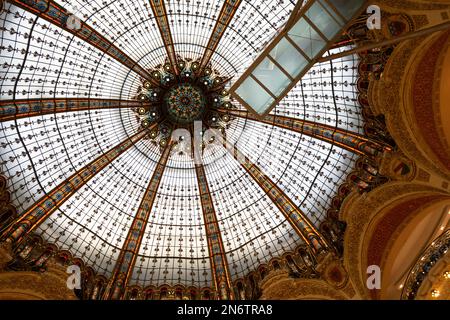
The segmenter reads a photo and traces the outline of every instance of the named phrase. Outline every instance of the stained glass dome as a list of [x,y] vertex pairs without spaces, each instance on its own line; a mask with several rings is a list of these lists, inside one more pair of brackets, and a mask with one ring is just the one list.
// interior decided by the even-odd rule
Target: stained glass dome
[[[123,266],[128,270],[127,285],[145,287],[162,285],[220,289],[220,267],[230,285],[278,257],[305,244],[305,240],[288,219],[271,192],[275,190],[289,201],[289,205],[301,211],[314,229],[319,230],[338,190],[355,167],[360,155],[330,136],[318,134],[322,129],[364,137],[364,123],[358,98],[358,55],[351,55],[315,64],[264,121],[253,116],[226,92],[286,23],[296,3],[285,0],[203,1],[122,1],[62,1],[10,1],[4,4],[1,16],[2,38],[1,89],[2,117],[0,154],[2,171],[6,178],[12,201],[30,232],[81,259],[97,273],[109,279],[118,274]],[[191,122],[203,118],[206,128],[200,127],[201,135],[208,127],[222,130],[228,143],[251,162],[251,168],[242,165],[224,144],[203,143],[201,164],[197,164],[190,148],[194,143],[181,150],[181,137],[173,147],[172,123],[182,124],[195,135]],[[204,89],[179,79],[196,75],[196,68],[210,71],[201,75],[212,81],[217,78],[221,86]],[[168,89],[163,98],[170,122],[162,121],[167,116],[157,112],[161,105],[151,96],[160,94],[159,87]],[[279,119],[310,124],[312,129],[299,130],[280,124]],[[347,46],[335,46],[327,55],[347,50]],[[218,43],[211,40],[222,29]],[[215,96],[220,98],[220,105],[214,106]]]

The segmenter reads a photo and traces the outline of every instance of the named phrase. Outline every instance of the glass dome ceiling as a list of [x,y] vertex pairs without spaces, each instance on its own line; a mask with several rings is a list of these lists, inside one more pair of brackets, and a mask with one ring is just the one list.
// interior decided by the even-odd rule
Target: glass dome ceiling
[[[15,0],[5,4],[1,16],[1,101],[4,106],[10,101],[35,100],[45,103],[68,103],[71,98],[84,99],[88,106],[85,110],[47,113],[11,119],[2,118],[1,135],[1,171],[7,177],[13,203],[22,215],[75,173],[141,131],[133,108],[137,104],[124,105],[122,101],[135,101],[142,84],[142,74],[164,64],[168,56],[163,35],[149,1],[97,1],[54,1],[78,17],[138,65],[123,63],[84,38],[17,5]],[[127,238],[147,190],[161,161],[165,149],[147,139],[141,139],[107,163],[87,181],[81,184],[32,231],[45,240],[71,252],[100,274],[111,277],[126,247]],[[199,172],[190,154],[171,153],[168,157],[154,197],[128,284],[143,286],[166,284],[214,288],[214,273],[203,211],[205,193],[199,189]],[[338,188],[354,168],[359,155],[336,143],[243,115],[234,117],[226,129],[226,139],[252,161],[309,219],[318,230]],[[220,231],[230,282],[241,278],[273,258],[294,250],[304,242],[268,194],[248,171],[221,145],[206,149],[202,167]],[[364,136],[363,121],[357,99],[358,56],[347,56],[314,66],[270,114],[274,116],[282,116],[325,125]],[[212,55],[210,62],[213,69],[232,80],[227,85],[233,83],[286,22],[296,3],[285,0],[238,1],[237,8]],[[166,21],[169,26],[176,56],[195,61],[202,58],[224,4],[220,0],[196,1],[165,1]],[[103,100],[121,107],[99,108]],[[235,110],[245,110],[234,100]],[[48,1],[33,1],[45,7]]]

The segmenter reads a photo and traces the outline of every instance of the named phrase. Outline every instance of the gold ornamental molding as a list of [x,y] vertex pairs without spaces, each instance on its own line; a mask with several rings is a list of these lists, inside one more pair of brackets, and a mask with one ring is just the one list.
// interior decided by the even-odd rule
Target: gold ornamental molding
[[[413,129],[410,125],[411,121],[408,116],[405,110],[408,106],[407,100],[411,98],[405,92],[408,80],[407,70],[414,70],[414,64],[417,63],[413,58],[424,49],[426,45],[425,38],[417,38],[417,39],[406,41],[398,45],[392,54],[386,66],[381,80],[372,82],[369,89],[369,100],[374,109],[375,114],[385,114],[388,129],[402,151],[406,156],[415,161],[418,167],[423,167],[439,175],[447,180],[450,180],[450,173],[442,165],[438,165],[436,159],[430,159],[427,151],[423,149],[424,142],[417,141]],[[437,35],[432,35],[427,39],[434,39]]]
[[450,272],[450,251],[448,251],[433,267],[426,277],[418,291],[416,300],[431,300],[435,299],[444,300],[450,300],[450,284],[448,272]]
[[422,149],[429,160],[446,173],[450,173],[450,149],[443,132],[439,102],[439,98],[441,82],[440,76],[445,54],[449,44],[450,34],[448,31],[443,33],[437,33],[425,39],[412,54],[409,60],[407,69],[405,71],[404,81],[401,90],[401,100],[400,107],[414,140],[418,143],[418,147]]
[[0,299],[9,299],[58,300],[78,300],[73,291],[67,288],[66,281],[58,272],[52,272],[50,269],[49,272],[42,273],[34,272],[8,272],[0,273]]
[[[376,0],[375,3],[379,5],[383,8],[390,8],[409,11],[416,11],[425,10],[429,11],[434,10],[443,10],[450,9],[450,1],[446,0],[435,0],[434,3],[429,3],[425,1],[409,0],[401,0],[403,1],[395,0]],[[435,3],[439,1],[443,4]]]
[[336,300],[347,300],[350,298],[342,291],[334,288],[323,280],[317,279],[298,279],[288,278],[287,273],[285,274],[279,272],[273,280],[265,283],[261,288],[263,292],[260,299],[263,300]]
[[450,53],[450,32],[447,32],[447,37],[438,58],[437,58],[435,74],[435,81],[433,87],[433,113],[437,131],[443,144],[446,148],[445,152],[450,153],[450,141],[446,135],[444,129],[444,125],[442,120],[443,116],[441,112],[442,108],[448,108],[449,101],[441,101],[442,96],[441,91],[443,82],[448,84],[448,79],[444,78],[443,74],[444,72],[444,65],[446,58]]
[[343,202],[340,214],[340,218],[347,223],[347,227],[344,242],[345,246],[344,251],[344,265],[357,292],[363,299],[372,299],[366,285],[367,272],[366,274],[368,250],[367,246],[371,241],[373,229],[372,224],[381,221],[383,213],[394,203],[403,199],[412,199],[415,197],[434,195],[440,197],[448,197],[450,200],[450,195],[436,188],[424,185],[407,182],[390,182],[366,194],[360,195],[354,192]]
[[448,245],[450,238],[450,230],[448,230],[433,240],[431,244],[421,253],[413,266],[409,271],[402,294],[402,299],[414,300],[450,300],[450,250],[448,250]]

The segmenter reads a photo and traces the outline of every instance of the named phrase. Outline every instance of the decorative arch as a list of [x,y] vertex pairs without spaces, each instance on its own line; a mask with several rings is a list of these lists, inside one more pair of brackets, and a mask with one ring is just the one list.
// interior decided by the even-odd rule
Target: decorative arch
[[275,277],[272,281],[266,282],[263,286],[263,292],[261,300],[279,300],[277,299],[286,300],[348,300],[349,298],[341,291],[334,288],[324,281],[317,279],[290,279],[286,277],[279,279]]
[[450,32],[439,32],[426,37],[422,37],[399,44],[395,49],[386,65],[380,81],[371,82],[368,93],[368,99],[376,114],[383,114],[389,131],[399,147],[409,159],[414,159],[418,167],[416,178],[425,181],[430,181],[429,171],[441,177],[438,183],[439,187],[448,189],[448,180],[450,180],[450,150],[443,127],[443,122],[447,123],[439,109],[439,94],[442,83],[440,79],[442,64],[450,42]]
[[343,220],[347,222],[347,228],[345,238],[344,265],[357,291],[363,299],[380,299],[380,292],[376,290],[368,290],[366,286],[367,274],[367,265],[379,265],[383,273],[383,269],[386,265],[389,254],[402,231],[413,223],[419,223],[413,220],[425,209],[435,204],[445,202],[450,203],[450,194],[429,186],[405,182],[391,182],[362,196],[353,194],[344,202],[341,213]]

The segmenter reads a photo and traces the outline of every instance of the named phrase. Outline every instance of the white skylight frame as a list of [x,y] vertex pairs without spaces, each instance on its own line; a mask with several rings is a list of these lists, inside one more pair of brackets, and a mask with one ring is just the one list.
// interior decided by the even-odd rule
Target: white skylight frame
[[352,19],[361,13],[367,0],[310,0],[302,7],[300,2],[296,8],[298,10],[282,31],[274,39],[236,82],[230,88],[231,95],[250,111],[262,118],[273,110],[276,106],[315,63],[338,39],[340,32],[346,29]]

